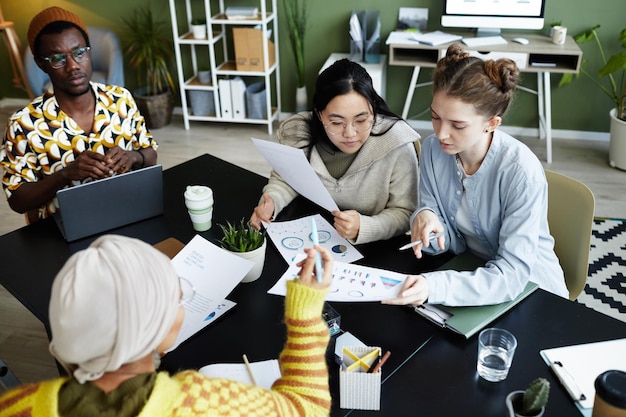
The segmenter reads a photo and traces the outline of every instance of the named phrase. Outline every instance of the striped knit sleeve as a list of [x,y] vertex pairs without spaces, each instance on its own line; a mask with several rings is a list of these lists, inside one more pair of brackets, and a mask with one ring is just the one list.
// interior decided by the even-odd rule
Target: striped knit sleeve
[[287,295],[285,299],[285,319],[287,330],[287,340],[279,359],[282,377],[273,384],[272,391],[280,393],[278,401],[286,411],[284,415],[311,416],[325,416],[329,415],[331,400],[328,381],[328,371],[325,359],[325,354],[330,336],[328,327],[322,319],[322,312],[324,300],[327,291],[322,291],[302,285],[297,280],[287,281]]

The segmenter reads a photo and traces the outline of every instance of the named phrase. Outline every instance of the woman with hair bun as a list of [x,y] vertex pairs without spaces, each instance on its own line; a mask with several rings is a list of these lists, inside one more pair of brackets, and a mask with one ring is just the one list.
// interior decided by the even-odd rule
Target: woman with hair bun
[[[538,159],[526,145],[498,129],[512,99],[519,77],[519,70],[513,60],[503,59],[483,61],[466,53],[460,44],[452,44],[438,63],[434,75],[434,92],[431,111],[434,134],[423,140],[420,164],[419,207],[410,218],[412,241],[420,239],[425,243],[413,247],[416,258],[421,258],[423,253],[435,254],[449,251],[458,254],[468,250],[485,261],[484,265],[472,271],[443,270],[407,277],[399,297],[386,303],[417,306],[425,302],[454,306],[495,304],[511,300],[521,293],[530,279],[543,289],[566,298],[568,294],[562,269],[554,250],[554,242],[549,230],[547,218],[547,184],[543,167]],[[442,235],[429,243],[430,233]]]

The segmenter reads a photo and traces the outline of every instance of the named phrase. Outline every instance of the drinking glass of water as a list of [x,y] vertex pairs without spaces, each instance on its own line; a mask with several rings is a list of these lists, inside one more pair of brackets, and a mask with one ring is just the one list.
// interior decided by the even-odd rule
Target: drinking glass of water
[[479,375],[487,381],[496,382],[504,380],[507,376],[509,371],[517,344],[517,340],[511,333],[506,330],[498,328],[489,328],[481,331],[478,337],[478,350],[477,371]]

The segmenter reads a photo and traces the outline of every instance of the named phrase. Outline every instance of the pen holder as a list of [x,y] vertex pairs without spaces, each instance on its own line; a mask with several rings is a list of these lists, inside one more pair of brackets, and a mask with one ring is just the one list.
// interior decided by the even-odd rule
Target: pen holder
[[340,408],[345,409],[374,410],[380,410],[381,378],[382,372],[368,373],[368,369],[376,364],[382,350],[378,347],[360,347],[344,347],[343,352],[343,365],[339,371],[340,388],[339,386],[340,398]]
[[365,42],[364,61],[366,63],[380,63],[380,41],[374,41],[372,42]]
[[363,41],[359,41],[351,40],[350,43],[350,60],[354,62],[359,62],[357,63],[363,62],[364,53],[363,48]]

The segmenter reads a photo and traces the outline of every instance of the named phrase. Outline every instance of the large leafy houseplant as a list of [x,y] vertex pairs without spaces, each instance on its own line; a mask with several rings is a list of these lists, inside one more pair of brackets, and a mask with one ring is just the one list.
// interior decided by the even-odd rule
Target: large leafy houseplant
[[621,30],[617,38],[621,45],[621,50],[611,56],[607,56],[605,48],[598,35],[599,24],[590,29],[582,32],[574,36],[574,40],[579,44],[583,44],[589,42],[593,42],[596,46],[599,52],[602,62],[602,66],[596,74],[584,68],[587,60],[583,61],[579,74],[564,74],[560,81],[559,86],[567,85],[573,81],[574,77],[578,77],[582,74],[591,80],[602,92],[608,96],[615,105],[617,110],[616,115],[619,119],[626,121],[626,110],[625,106],[626,94],[626,28]]
[[127,29],[124,38],[124,49],[129,65],[137,71],[138,82],[139,86],[145,86],[147,95],[153,95],[160,94],[168,90],[173,92],[175,88],[174,80],[169,70],[169,66],[174,54],[173,42],[169,35],[170,31],[164,21],[156,19],[149,5],[137,8],[129,17],[121,18]]
[[305,73],[304,50],[304,42],[307,26],[307,14],[308,16],[307,0],[282,0],[283,4],[288,28],[290,42],[296,63],[297,87],[305,87]]

